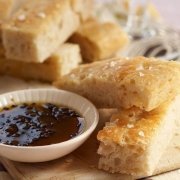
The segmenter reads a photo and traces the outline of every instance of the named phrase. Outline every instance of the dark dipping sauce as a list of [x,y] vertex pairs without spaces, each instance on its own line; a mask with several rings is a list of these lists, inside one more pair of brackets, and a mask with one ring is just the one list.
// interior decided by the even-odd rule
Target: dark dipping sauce
[[34,103],[30,104],[14,105],[3,109],[0,113],[0,143],[9,145],[22,146],[37,146],[48,145],[62,142],[74,138],[82,132],[84,119],[81,115],[72,109],[48,103],[44,104],[40,103]]

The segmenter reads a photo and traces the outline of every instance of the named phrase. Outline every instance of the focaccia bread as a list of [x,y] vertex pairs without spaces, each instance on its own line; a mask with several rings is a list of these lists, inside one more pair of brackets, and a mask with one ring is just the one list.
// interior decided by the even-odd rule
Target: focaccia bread
[[69,40],[70,42],[79,44],[81,49],[82,56],[85,61],[95,61],[100,60],[111,57],[119,50],[123,48],[127,44],[128,40],[128,37],[126,33],[117,25],[113,23],[102,23],[102,24],[92,19],[83,23],[77,31],[73,34]]
[[94,103],[97,107],[102,108],[117,108],[121,107],[128,108],[135,106],[145,110],[149,111],[157,107],[162,103],[169,99],[173,98],[180,90],[180,62],[172,62],[155,59],[153,58],[136,57],[129,59],[125,58],[113,59],[99,62],[95,62],[90,64],[82,65],[72,71],[67,75],[63,76],[60,80],[54,83],[57,87],[74,92],[86,97]]
[[1,33],[1,26],[3,22],[7,20],[19,9],[21,5],[27,1],[28,0],[0,0],[0,41],[2,40]]
[[20,61],[16,61],[7,59],[2,55],[2,52],[0,55],[0,74],[7,75],[24,79],[48,81],[51,82],[58,79],[61,76],[65,74],[70,72],[73,68],[77,67],[82,60],[80,53],[80,49],[78,45],[67,43],[62,45],[61,45],[55,53],[43,63],[28,63]]
[[0,22],[1,22],[8,19],[21,5],[27,1],[28,0],[0,0]]
[[0,0],[0,23],[1,25],[2,21],[6,20],[12,13],[12,12],[14,8],[14,4],[15,0]]
[[100,145],[98,151],[100,155],[99,168],[110,172],[115,173],[129,174],[139,178],[146,177],[152,175],[154,171],[161,156],[165,150],[174,134],[173,131],[175,127],[175,122],[180,120],[180,96],[178,96],[171,101],[166,102],[161,105],[157,108],[149,112],[143,111],[137,108],[133,108],[126,110],[121,109],[118,113],[112,115],[110,122],[106,123],[105,127],[99,132],[97,137],[100,142]]
[[73,32],[79,27],[80,21],[79,16],[73,11],[71,6],[70,1],[58,0],[31,0],[26,3],[7,21],[2,25],[2,34],[3,44],[5,48],[6,52],[6,57],[9,59],[19,60],[29,62],[42,62],[46,60],[59,46],[61,44],[66,41]]
[[94,6],[94,0],[70,0],[74,11],[79,14],[80,18],[82,22],[85,21],[93,16]]

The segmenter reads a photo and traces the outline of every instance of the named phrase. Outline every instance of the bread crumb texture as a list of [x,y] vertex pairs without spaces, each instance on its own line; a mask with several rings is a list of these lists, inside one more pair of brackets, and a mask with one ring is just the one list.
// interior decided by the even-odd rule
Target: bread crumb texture
[[99,62],[95,62],[90,64],[82,65],[75,69],[69,74],[65,76],[56,83],[57,87],[75,92],[88,98],[99,108],[117,108],[121,107],[126,108],[130,108],[134,106],[138,107],[147,111],[154,109],[167,100],[167,98],[171,99],[179,93],[180,93],[180,62],[175,62],[165,61],[152,58],[137,57],[133,58],[117,58],[103,61]]

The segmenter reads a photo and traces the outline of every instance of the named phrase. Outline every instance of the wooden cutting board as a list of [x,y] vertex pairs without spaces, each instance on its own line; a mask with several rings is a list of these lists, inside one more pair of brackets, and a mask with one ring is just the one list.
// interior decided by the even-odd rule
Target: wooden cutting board
[[[108,180],[115,179],[124,180],[133,179],[133,177],[125,175],[115,174],[110,174],[103,171],[98,170],[97,167],[99,157],[96,152],[99,144],[96,138],[97,133],[104,125],[105,121],[107,121],[114,110],[100,110],[100,122],[94,133],[92,135],[81,147],[74,152],[67,156],[53,161],[41,163],[21,163],[15,162],[2,158],[0,160],[14,179],[27,180],[58,180],[65,179],[72,180],[70,179],[87,180],[97,179]],[[158,174],[174,170],[180,168],[180,125],[176,130],[173,138],[169,146],[166,151],[163,155],[160,161],[154,174]],[[26,84],[21,82],[16,82],[13,86],[13,83],[7,83],[12,85],[10,86],[12,87],[5,88],[7,86],[1,86],[3,84],[0,78],[0,84],[1,89],[0,93],[3,92],[9,91],[9,88],[12,90],[20,89],[24,88],[29,88],[29,82],[27,87],[27,82]],[[31,87],[42,87],[42,85],[35,84],[35,86],[31,84]],[[177,173],[176,178],[180,180],[180,173]],[[43,87],[50,87],[47,85],[43,85]],[[157,178],[157,177],[152,177],[149,179]],[[22,85],[17,86],[18,83]]]
[[0,172],[0,180],[12,180],[12,179],[8,173],[6,172]]

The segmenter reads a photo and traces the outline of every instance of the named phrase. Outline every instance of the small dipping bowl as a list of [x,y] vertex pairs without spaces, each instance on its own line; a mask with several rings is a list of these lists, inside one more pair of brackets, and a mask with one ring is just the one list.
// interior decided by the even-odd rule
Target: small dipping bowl
[[50,103],[71,108],[78,112],[82,116],[84,117],[84,128],[81,134],[77,135],[75,138],[62,142],[55,144],[40,146],[18,146],[8,145],[0,143],[0,156],[7,158],[14,161],[25,162],[41,162],[53,160],[61,157],[66,155],[70,153],[81,145],[89,137],[96,127],[98,123],[99,117],[98,111],[92,103],[86,99],[76,94],[67,91],[52,89],[36,89],[32,90],[25,90],[17,91],[1,95],[0,96],[0,109],[13,105],[17,105],[25,103]]

